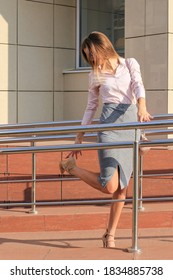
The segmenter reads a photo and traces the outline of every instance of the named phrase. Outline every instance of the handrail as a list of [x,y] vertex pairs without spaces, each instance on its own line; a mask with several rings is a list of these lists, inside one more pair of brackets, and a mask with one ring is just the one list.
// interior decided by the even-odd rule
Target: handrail
[[7,154],[26,153],[32,153],[52,152],[56,151],[58,152],[76,150],[86,150],[105,149],[113,149],[114,147],[119,148],[127,147],[128,148],[132,148],[133,144],[133,141],[127,141],[125,142],[120,142],[102,143],[82,144],[70,144],[58,145],[38,146],[20,147],[10,148],[6,147],[0,148],[0,154]]
[[[45,136],[47,135],[39,136],[31,136],[25,137],[27,136],[19,137],[0,138],[0,144],[7,144],[5,145],[19,143],[24,143],[31,142],[29,143],[35,142],[39,142],[63,140],[74,140],[76,134],[68,134],[70,135],[64,134],[66,135],[53,135]],[[144,130],[146,136],[147,135],[158,135],[173,134],[173,129],[163,129],[161,130],[157,129],[154,130]],[[85,141],[86,139],[90,140],[96,137],[97,134],[93,133],[89,133],[85,134]],[[142,141],[141,142],[142,144]]]
[[128,123],[118,124],[110,123],[112,124],[99,124],[71,126],[52,127],[38,128],[19,129],[15,129],[5,130],[0,131],[0,137],[18,136],[37,135],[42,135],[46,134],[50,135],[66,133],[77,132],[95,132],[112,130],[116,129],[117,130],[146,129],[144,128],[166,127],[173,126],[173,120],[163,120],[161,123],[161,121],[139,122]]
[[[68,135],[55,135],[51,137],[49,136],[45,136],[43,133],[43,136],[37,136],[37,138],[33,137],[33,132],[41,134],[44,132],[38,131],[33,131],[33,129],[29,132],[27,129],[27,135],[31,132],[30,137],[26,137],[25,133],[24,136],[19,138],[17,134],[16,138],[10,138],[15,135],[14,127],[15,129],[34,128],[40,128],[49,127],[54,126],[52,127],[59,126],[69,126],[69,124],[80,124],[82,120],[75,120],[71,121],[68,121],[50,122],[36,123],[16,124],[0,125],[0,144],[6,144],[26,142],[31,142],[31,143],[36,141],[38,142],[51,140],[52,141],[59,140],[72,139],[76,136],[72,134]],[[145,134],[148,135],[152,135],[163,134],[167,133],[168,134],[172,134],[173,130],[169,129],[170,130],[153,130],[149,129],[151,130],[145,130]],[[173,119],[173,114],[170,114],[166,115],[155,115],[154,118],[156,120]],[[85,134],[85,138],[89,138],[89,139],[94,137],[97,135],[93,132],[91,133]],[[13,135],[9,135],[8,130],[12,130]],[[98,119],[94,119],[94,121],[95,125],[98,121]],[[7,137],[11,137],[9,138],[2,139],[2,136]],[[5,130],[5,133],[2,133],[2,130]],[[18,132],[21,136],[21,132],[22,131]],[[58,134],[58,131],[56,131],[56,134]],[[98,128],[98,123],[97,126]]]
[[[67,134],[63,135],[52,135],[46,136],[48,135],[34,136],[35,137],[31,136],[15,137],[10,137],[0,138],[0,145],[4,144],[9,145],[7,144],[24,143],[31,142],[29,143],[36,142],[47,142],[52,141],[50,142],[56,141],[63,140],[74,140],[76,134]],[[146,136],[147,135],[149,136],[154,135],[158,135],[173,134],[173,129],[166,129],[158,130],[160,129],[157,129],[153,130],[144,130]],[[93,140],[97,135],[96,133],[86,133],[85,136],[85,142]]]
[[[13,124],[0,124],[0,130],[9,129],[13,129],[30,128],[43,127],[60,126],[73,125],[77,124],[81,124],[81,120],[68,120],[64,121],[60,121],[44,122],[27,123]],[[156,120],[162,120],[169,119],[173,119],[173,114],[162,114],[158,115],[154,115],[153,118]],[[95,119],[94,118],[93,123],[98,123],[99,119]]]
[[[76,135],[74,134],[67,134],[63,135],[48,135],[50,136],[45,135],[37,136],[33,136],[13,137],[9,137],[1,138],[0,136],[0,144],[9,144],[20,143],[24,143],[31,142],[29,143],[36,142],[47,142],[51,141],[68,140],[74,140],[74,139]],[[86,134],[85,135],[85,140],[88,139],[92,139],[97,136],[93,133],[88,133]]]
[[[0,154],[13,154],[20,153],[18,154],[25,153],[38,153],[60,151],[58,152],[62,151],[83,150],[98,150],[107,148],[105,149],[122,148],[132,148],[134,142],[132,141],[126,141],[122,142],[118,142],[102,143],[80,144],[73,144],[55,145],[49,146],[51,145],[45,146],[38,146],[20,147],[10,148],[6,147],[0,148]],[[139,143],[141,147],[145,147],[150,146],[148,147],[155,146],[164,146],[173,145],[173,139],[164,139],[162,140],[154,140],[145,142],[139,141]]]
[[[137,238],[138,236],[137,231],[138,227],[137,204],[139,200],[138,195],[138,179],[139,175],[138,169],[139,147],[156,146],[164,146],[173,145],[173,139],[155,140],[150,141],[146,142],[138,141],[137,137],[138,133],[138,130],[143,129],[150,128],[148,129],[156,128],[173,127],[173,120],[168,119],[173,117],[173,115],[169,116],[169,118],[165,120],[163,115],[157,118],[160,120],[152,120],[154,121],[139,123],[141,122],[118,124],[95,124],[84,126],[81,125],[69,126],[69,121],[67,126],[63,125],[64,126],[54,127],[55,123],[52,124],[52,127],[48,126],[48,123],[44,123],[43,126],[40,124],[34,126],[30,125],[25,127],[19,126],[12,126],[5,129],[1,127],[0,133],[0,137],[1,143],[5,143],[3,137],[16,137],[20,137],[18,142],[22,141],[22,137],[26,136],[27,141],[31,139],[30,135],[33,136],[34,141],[31,140],[32,144],[35,141],[43,141],[44,137],[47,137],[47,139],[58,139],[57,136],[61,135],[59,139],[67,136],[62,136],[63,132],[65,134],[75,132],[96,132],[104,130],[109,130],[118,129],[116,130],[132,129],[136,131],[136,137],[134,142],[130,141],[107,143],[76,144],[37,146],[37,147],[33,145],[29,147],[14,147],[16,148],[2,147],[0,149],[0,154],[29,153],[35,154],[41,152],[63,151],[80,149],[81,150],[92,150],[101,149],[124,148],[133,147],[134,153],[134,167],[133,171],[134,175],[133,202],[133,218],[132,247],[131,251],[138,251]],[[35,185],[35,181],[36,183],[35,168],[32,175],[32,180]],[[38,204],[34,198],[32,202],[27,204],[34,206]],[[14,138],[11,141],[16,141]],[[109,201],[114,202],[112,199]],[[20,205],[24,205],[21,202]],[[5,140],[10,141],[10,139]],[[169,199],[173,199],[172,197]],[[167,118],[168,116],[164,117]]]

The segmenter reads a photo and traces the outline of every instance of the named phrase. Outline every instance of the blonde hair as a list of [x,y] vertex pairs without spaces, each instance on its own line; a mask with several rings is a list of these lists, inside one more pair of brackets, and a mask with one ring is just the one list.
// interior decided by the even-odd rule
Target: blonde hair
[[[89,34],[83,41],[81,46],[81,50],[84,60],[89,64],[90,64],[93,69],[93,70],[97,72],[100,66],[100,58],[102,59],[104,66],[105,69],[112,69],[111,63],[110,63],[109,59],[112,58],[117,58],[117,59],[119,63],[119,56],[115,50],[111,42],[106,35],[100,32],[94,31]],[[87,48],[89,54],[88,57],[85,51]]]

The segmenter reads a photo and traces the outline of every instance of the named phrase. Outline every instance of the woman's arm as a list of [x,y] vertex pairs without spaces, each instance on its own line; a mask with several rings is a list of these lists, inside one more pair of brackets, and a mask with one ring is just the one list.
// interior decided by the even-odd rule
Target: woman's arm
[[138,109],[138,120],[141,122],[145,121],[149,121],[154,118],[148,113],[146,106],[145,91],[145,90],[142,79],[141,71],[140,70],[140,66],[138,62],[133,58],[132,58],[125,60],[127,61],[127,65],[130,73],[131,79],[131,84],[132,90],[134,93],[136,97]]
[[[95,74],[91,73],[90,72],[89,80],[89,84],[88,99],[87,104],[82,120],[81,125],[86,125],[91,124],[93,118],[98,107],[99,99],[99,92],[98,79],[95,78]],[[83,132],[78,132],[75,139],[75,144],[81,144],[85,133]],[[73,156],[74,156],[77,158],[80,153],[80,155],[82,154],[81,151],[77,150],[76,151],[69,152],[71,153],[66,157]]]
[[149,114],[151,113],[148,113],[146,106],[146,102],[144,97],[140,97],[140,99],[139,97],[137,101],[138,111],[138,119],[140,122],[144,122],[142,121],[146,122],[151,120],[152,119],[154,118]]

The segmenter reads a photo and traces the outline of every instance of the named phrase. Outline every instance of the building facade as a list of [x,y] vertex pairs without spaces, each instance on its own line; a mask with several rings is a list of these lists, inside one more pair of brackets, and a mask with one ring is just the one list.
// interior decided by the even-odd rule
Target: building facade
[[[83,37],[93,30],[101,31],[107,34],[113,42],[120,55],[127,57],[134,57],[139,61],[146,92],[148,110],[153,114],[162,114],[173,113],[173,68],[172,64],[173,58],[173,0],[97,0],[93,1],[87,0],[0,0],[0,124],[38,122],[81,119],[84,111],[87,99],[88,77],[89,70],[88,66],[83,64],[80,55],[80,43]],[[101,103],[96,116],[100,113]]]

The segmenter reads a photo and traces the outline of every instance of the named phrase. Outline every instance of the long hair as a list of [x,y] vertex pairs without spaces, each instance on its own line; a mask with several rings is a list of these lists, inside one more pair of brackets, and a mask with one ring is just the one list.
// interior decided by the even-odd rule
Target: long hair
[[[90,64],[93,69],[93,70],[97,72],[100,66],[100,58],[103,62],[105,70],[106,69],[112,69],[111,63],[110,63],[109,59],[112,58],[117,58],[118,62],[119,60],[119,56],[115,50],[112,44],[106,35],[100,32],[95,31],[91,33],[83,40],[81,47],[82,56],[87,63]],[[86,48],[88,51],[88,56],[86,53]]]

